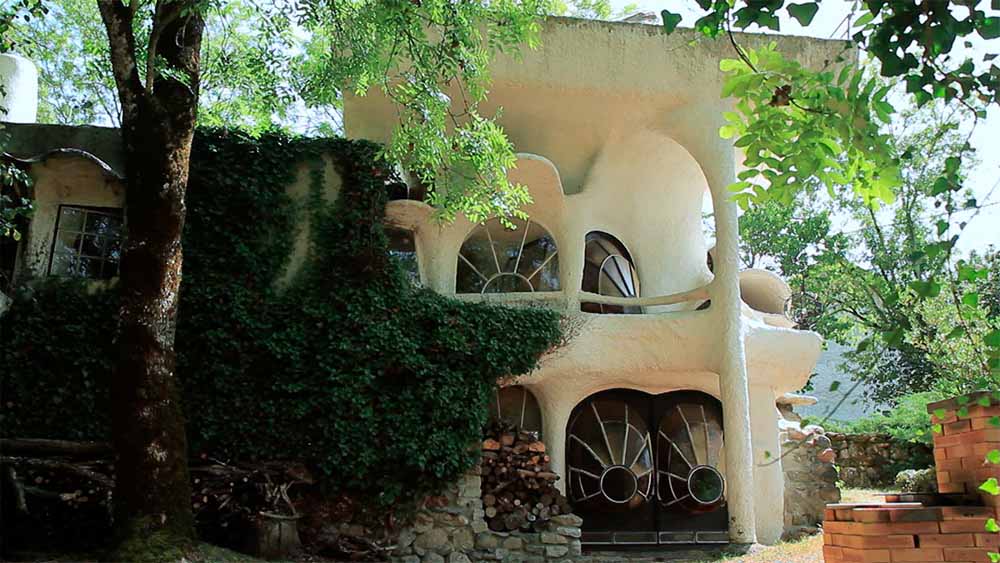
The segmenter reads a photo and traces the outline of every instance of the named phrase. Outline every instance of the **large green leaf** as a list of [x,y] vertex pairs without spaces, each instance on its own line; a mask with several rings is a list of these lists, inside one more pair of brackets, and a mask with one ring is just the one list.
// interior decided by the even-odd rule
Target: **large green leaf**
[[818,2],[810,2],[809,3],[797,4],[790,4],[787,6],[787,10],[790,16],[797,20],[799,24],[805,27],[811,23],[819,8]]

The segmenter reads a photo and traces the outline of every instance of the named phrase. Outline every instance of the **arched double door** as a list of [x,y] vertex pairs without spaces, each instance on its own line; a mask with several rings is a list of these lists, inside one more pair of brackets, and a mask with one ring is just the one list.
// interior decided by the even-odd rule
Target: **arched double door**
[[686,391],[672,392],[654,396],[635,390],[616,389],[595,394],[580,403],[571,414],[567,435],[567,494],[574,506],[574,512],[583,518],[583,543],[588,544],[618,545],[728,543],[722,411],[719,401],[705,393]]

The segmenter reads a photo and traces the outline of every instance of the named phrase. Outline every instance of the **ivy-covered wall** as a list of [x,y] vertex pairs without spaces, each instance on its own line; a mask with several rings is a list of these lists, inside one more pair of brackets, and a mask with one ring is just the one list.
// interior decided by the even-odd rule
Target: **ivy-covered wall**
[[[178,365],[192,455],[226,459],[297,459],[313,465],[337,487],[387,505],[438,489],[472,465],[487,412],[487,403],[499,377],[528,372],[560,336],[558,313],[539,308],[521,309],[461,302],[411,287],[388,253],[382,222],[388,192],[399,182],[379,159],[377,144],[339,139],[302,139],[272,132],[256,139],[235,131],[205,130],[196,135],[188,194],[188,219],[184,237],[185,261],[177,339]],[[12,307],[0,322],[1,435],[9,436],[107,440],[107,381],[115,363],[116,291],[89,291],[81,283],[46,280],[18,290]],[[309,217],[309,259],[287,284],[274,283],[283,275],[296,232]],[[297,203],[286,192],[302,162],[310,163],[310,195]],[[343,183],[335,202],[325,200],[324,158],[332,159]]]

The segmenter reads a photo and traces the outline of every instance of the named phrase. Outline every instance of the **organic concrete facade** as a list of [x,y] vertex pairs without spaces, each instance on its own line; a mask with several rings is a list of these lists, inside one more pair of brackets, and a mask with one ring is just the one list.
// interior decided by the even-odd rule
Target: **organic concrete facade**
[[[783,484],[775,398],[803,387],[821,350],[821,338],[814,333],[794,330],[784,313],[789,288],[767,272],[739,273],[737,209],[725,189],[734,181],[742,159],[730,141],[717,135],[730,102],[719,97],[723,78],[718,61],[735,56],[727,43],[700,40],[692,31],[680,31],[668,37],[656,26],[550,18],[543,26],[541,46],[517,59],[502,57],[492,67],[492,89],[481,109],[487,113],[503,107],[501,122],[519,155],[511,179],[528,187],[534,200],[526,209],[532,221],[545,227],[558,244],[560,291],[490,295],[458,294],[462,299],[490,299],[508,303],[543,302],[568,314],[571,337],[566,345],[543,359],[538,369],[516,381],[531,390],[540,403],[553,469],[568,478],[565,464],[567,424],[575,406],[598,391],[625,387],[655,394],[678,390],[699,390],[720,399],[724,408],[725,454],[731,541],[774,543],[782,536]],[[418,201],[394,201],[389,206],[386,221],[414,232],[422,282],[440,293],[455,293],[457,254],[474,225],[462,217],[447,226],[434,221],[432,209]],[[644,307],[643,314],[605,315],[579,312],[581,301],[625,304],[624,298],[601,298],[581,291],[586,235],[594,230],[612,234],[629,250],[641,282],[641,296],[627,302]],[[376,91],[363,98],[345,98],[345,127],[349,137],[389,141],[397,118],[392,102]],[[845,49],[844,43],[800,38],[741,35],[739,41],[750,48],[775,39],[780,49],[814,68],[833,60]],[[701,206],[706,190],[712,197],[717,240],[713,253],[714,274],[706,264],[707,245],[701,226]],[[710,298],[710,308],[698,310]]]
[[[421,282],[436,291],[463,299],[489,299],[507,303],[542,303],[566,313],[567,343],[542,359],[538,369],[514,382],[526,386],[539,401],[553,469],[566,480],[567,427],[573,408],[598,391],[623,388],[655,394],[694,389],[720,399],[724,410],[725,464],[730,536],[734,543],[775,543],[782,535],[784,490],[776,397],[803,387],[820,353],[821,339],[814,333],[795,330],[784,313],[789,290],[775,275],[760,271],[739,272],[737,209],[725,189],[735,178],[741,159],[731,142],[717,135],[730,102],[719,98],[722,82],[718,60],[734,56],[727,43],[696,40],[689,30],[666,36],[655,26],[551,18],[544,23],[541,48],[523,53],[523,60],[499,59],[493,69],[494,85],[483,111],[504,107],[503,126],[519,154],[511,179],[528,187],[534,200],[524,211],[553,237],[558,248],[560,291],[484,295],[455,293],[459,249],[476,225],[461,216],[448,225],[435,221],[432,208],[419,201],[397,200],[388,204],[386,222],[413,231]],[[59,204],[124,207],[119,149],[100,140],[111,130],[84,128],[46,131],[42,125],[35,130],[12,130],[24,145],[14,156],[32,162],[37,208],[18,262],[33,276],[45,276]],[[609,233],[622,242],[634,262],[641,285],[641,295],[633,299],[582,293],[586,235],[594,230]],[[368,97],[345,99],[345,126],[349,137],[389,141],[397,116],[389,100],[374,91]],[[782,50],[815,67],[838,56],[843,43],[799,38],[740,35],[739,41],[750,48],[775,38]],[[716,239],[710,270],[705,260],[709,249],[702,229],[702,202],[707,192],[712,197]],[[289,279],[308,257],[308,223],[301,223],[284,280]],[[642,315],[581,313],[581,302],[642,306]],[[302,164],[288,194],[304,199],[309,183],[309,167]],[[339,190],[340,178],[327,162],[327,199]],[[75,134],[87,137],[75,145]]]

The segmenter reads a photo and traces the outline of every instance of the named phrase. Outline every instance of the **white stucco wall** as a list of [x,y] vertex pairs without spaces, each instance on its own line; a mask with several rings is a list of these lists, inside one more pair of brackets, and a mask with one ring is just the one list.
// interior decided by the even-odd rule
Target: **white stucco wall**
[[37,117],[38,99],[38,70],[30,60],[15,54],[0,54],[0,114],[0,120],[15,123],[34,123]]

